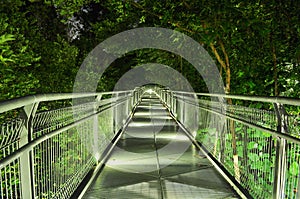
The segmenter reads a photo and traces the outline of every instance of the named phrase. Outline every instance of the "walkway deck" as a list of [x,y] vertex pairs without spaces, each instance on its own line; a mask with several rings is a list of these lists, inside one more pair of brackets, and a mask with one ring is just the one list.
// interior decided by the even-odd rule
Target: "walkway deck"
[[132,120],[123,135],[119,141],[106,165],[93,184],[86,193],[84,199],[115,198],[145,198],[149,199],[164,198],[174,199],[193,198],[239,198],[228,184],[217,172],[210,163],[191,143],[175,122],[169,115],[166,109],[154,94],[143,95],[141,103],[137,107]]

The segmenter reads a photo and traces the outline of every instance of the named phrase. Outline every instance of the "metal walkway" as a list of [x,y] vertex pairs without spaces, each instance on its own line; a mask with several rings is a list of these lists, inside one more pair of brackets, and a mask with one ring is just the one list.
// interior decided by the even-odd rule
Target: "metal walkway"
[[21,199],[120,198],[248,198],[262,199],[269,198],[283,199],[287,198],[296,199],[300,197],[300,99],[279,97],[266,97],[231,95],[177,91],[151,85],[136,88],[132,90],[92,93],[66,93],[34,95],[0,102],[0,199]]
[[163,105],[155,94],[143,94],[140,104],[136,108],[133,117],[113,151],[105,166],[93,184],[88,190],[83,198],[87,199],[112,198],[145,198],[149,199],[164,198],[174,199],[193,198],[237,198],[237,196],[228,184],[218,173],[204,155],[192,145],[189,139],[172,118],[167,110]]

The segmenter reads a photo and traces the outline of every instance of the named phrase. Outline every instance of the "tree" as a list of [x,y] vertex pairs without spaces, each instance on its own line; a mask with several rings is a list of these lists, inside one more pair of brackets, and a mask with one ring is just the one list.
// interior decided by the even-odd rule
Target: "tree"
[[36,55],[30,46],[30,41],[24,36],[24,32],[28,31],[28,27],[30,23],[25,17],[25,13],[20,10],[24,3],[18,0],[16,1],[10,2],[10,4],[5,3],[1,0],[0,7],[0,48],[1,52],[0,57],[0,91],[1,93],[0,100],[19,97],[24,95],[33,94],[35,93],[35,88],[39,87],[39,82],[38,80],[31,71],[34,67],[38,67],[38,62],[40,59],[40,57]]

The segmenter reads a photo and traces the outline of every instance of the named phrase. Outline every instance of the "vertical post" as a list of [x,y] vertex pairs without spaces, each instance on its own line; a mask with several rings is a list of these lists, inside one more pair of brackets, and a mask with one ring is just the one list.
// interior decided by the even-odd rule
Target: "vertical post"
[[176,107],[177,109],[177,103],[176,96],[173,96],[173,110],[172,110],[174,115],[177,117],[177,116],[176,110],[177,112]]
[[[120,105],[115,105],[113,109],[113,129],[115,134],[117,133],[119,129],[118,128],[119,123],[118,118],[119,120],[118,110],[118,106]],[[115,103],[118,99],[118,94],[116,94],[116,98]]]
[[[21,183],[22,198],[34,199],[35,197],[34,180],[34,172],[33,161],[34,161],[33,157],[33,153],[31,150],[27,152],[24,152],[20,157],[20,176],[21,180],[20,185]],[[20,138],[20,147],[21,147],[31,142],[32,137],[33,127],[32,120],[34,116],[38,106],[38,103],[34,103],[23,107],[22,116],[25,120],[24,126],[21,133]]]
[[141,93],[140,89],[138,89],[135,94],[135,100],[134,104],[136,105],[138,103],[140,96],[140,91]]
[[137,100],[137,91],[135,88],[132,94],[132,107],[136,104]]
[[168,105],[171,109],[171,92],[172,91],[168,90]]
[[[275,167],[274,176],[273,197],[273,198],[280,199],[285,198],[284,193],[285,195],[285,186],[286,166],[286,141],[284,138],[278,137],[277,136],[276,151]],[[277,126],[277,130],[280,132],[284,133],[288,133],[287,123],[286,118],[286,113],[284,108],[282,104],[276,103],[274,103],[274,106],[277,118],[277,122],[278,122]]]
[[185,112],[185,96],[183,96],[182,103],[182,121],[181,121],[184,125],[185,123],[185,117],[186,119]]
[[122,127],[124,123],[125,125],[125,117],[126,119],[129,111],[128,97],[127,95],[126,97],[127,93],[124,93],[124,98],[127,100],[124,102],[125,110],[123,110],[122,114],[124,114],[122,118]]
[[[129,115],[130,111],[130,107],[132,96],[130,96],[132,94],[129,93],[127,94],[128,96],[126,96],[127,100],[126,105],[126,119]],[[125,119],[124,117],[123,121]]]
[[169,93],[167,89],[166,91],[166,103],[169,108]]
[[170,92],[170,109],[173,113],[173,101],[174,103],[173,98],[173,94],[174,93]]
[[94,107],[94,112],[95,116],[93,118],[93,153],[95,157],[96,160],[99,161],[100,155],[98,150],[99,142],[98,144],[99,138],[98,139],[99,131],[98,133],[99,126],[98,115],[96,114],[98,109],[98,103],[101,99],[102,95],[97,95],[95,100]]
[[182,93],[182,98],[181,98],[179,103],[180,107],[180,111],[179,109],[180,113],[180,118],[179,116],[180,120],[180,121],[183,125],[184,123],[184,97]]
[[178,111],[180,110],[180,106],[179,108],[180,103],[178,97],[178,96],[175,97],[176,103],[175,101],[176,106],[174,114],[175,114],[177,120],[178,119],[179,119],[178,115],[179,115]]
[[[135,91],[131,92],[130,92],[129,96],[130,95],[129,105],[131,111],[134,104],[134,93]],[[129,112],[130,114],[130,111]]]
[[226,143],[225,138],[225,134],[227,127],[227,120],[225,116],[223,115],[226,115],[226,106],[227,108],[226,100],[223,98],[219,98],[219,100],[221,104],[221,111],[222,115],[220,115],[221,120],[219,122],[220,141],[220,162],[223,163],[224,163],[225,157],[225,145]]

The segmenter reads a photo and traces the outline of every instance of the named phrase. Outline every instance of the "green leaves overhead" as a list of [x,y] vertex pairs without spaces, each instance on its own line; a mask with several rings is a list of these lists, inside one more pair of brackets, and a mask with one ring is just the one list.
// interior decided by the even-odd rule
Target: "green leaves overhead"
[[38,81],[31,71],[31,67],[39,61],[40,57],[31,50],[29,43],[31,42],[23,35],[27,30],[28,21],[25,16],[26,14],[24,11],[20,12],[19,8],[24,5],[22,1],[14,1],[8,6],[2,2],[0,4],[4,5],[0,8],[0,94],[0,100],[22,96],[34,93],[34,89],[39,86]]
[[[6,34],[1,36],[0,37],[0,48],[1,52],[0,57],[0,61],[1,63],[6,65],[8,61],[9,62],[14,62],[14,60],[12,58],[14,57],[13,52],[10,48],[8,42],[11,41],[15,40],[14,36],[10,34]],[[12,70],[7,68],[6,70]],[[4,69],[3,67],[2,70]]]
[[[72,84],[79,66],[88,53],[98,44],[113,35],[129,29],[148,26],[164,27],[177,30],[190,36],[201,44],[211,55],[216,61],[228,92],[239,94],[262,95],[282,95],[296,97],[300,95],[299,79],[300,43],[299,4],[294,1],[276,1],[272,0],[260,1],[194,1],[190,0],[176,1],[169,0],[165,1],[103,0],[31,0],[27,1],[15,0],[0,1],[0,66],[1,85],[0,90],[2,98],[11,98],[13,92],[15,96],[47,92],[72,92]],[[206,86],[190,64],[176,55],[154,50],[143,50],[130,53],[112,64],[99,86],[99,90],[111,89],[122,74],[141,63],[156,62],[169,65],[184,75],[190,82],[196,91],[203,92],[207,90]]]

